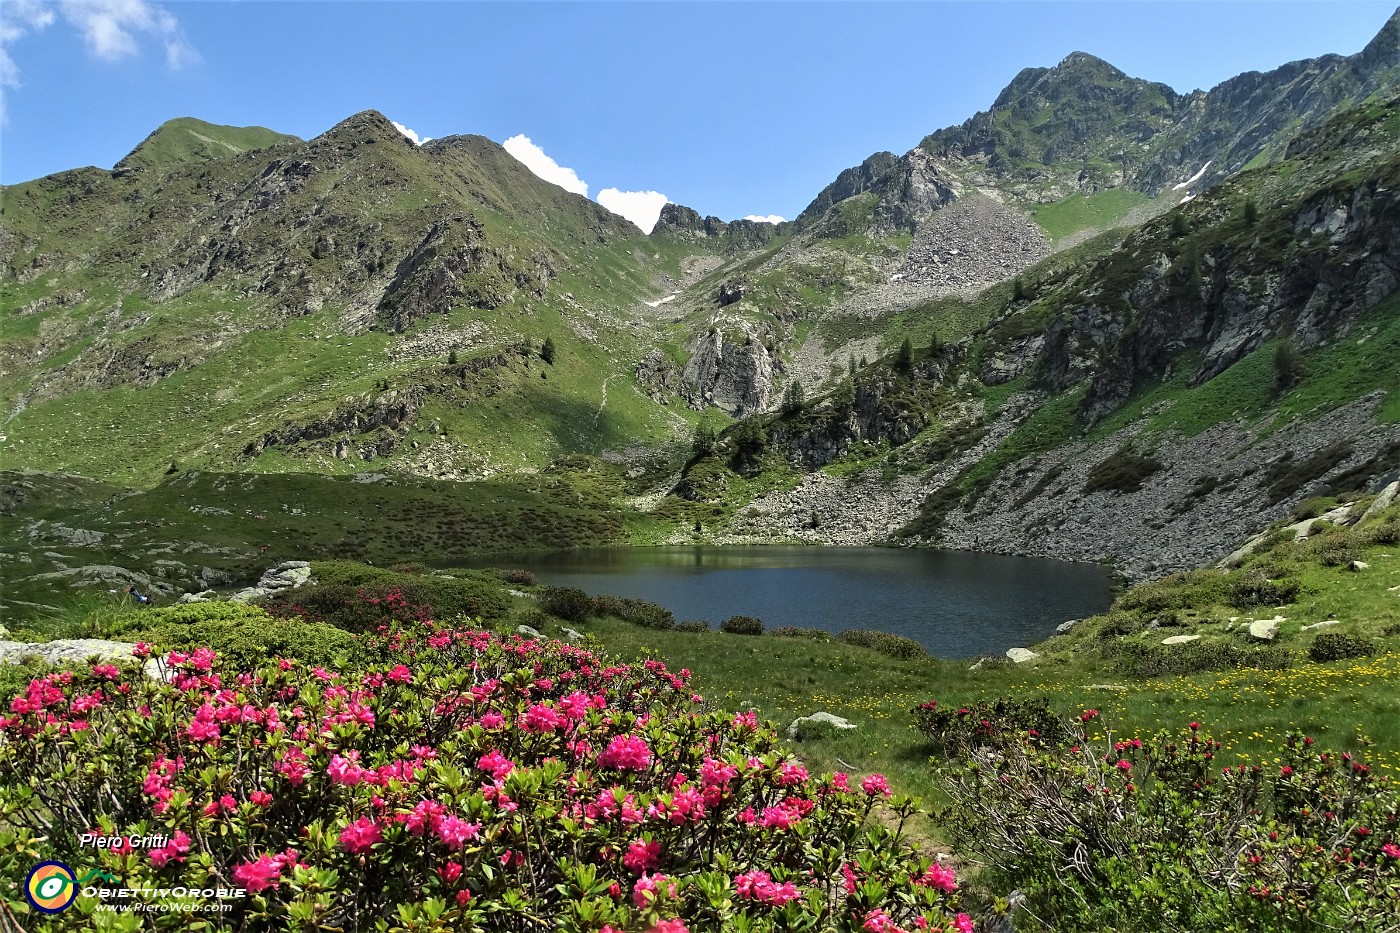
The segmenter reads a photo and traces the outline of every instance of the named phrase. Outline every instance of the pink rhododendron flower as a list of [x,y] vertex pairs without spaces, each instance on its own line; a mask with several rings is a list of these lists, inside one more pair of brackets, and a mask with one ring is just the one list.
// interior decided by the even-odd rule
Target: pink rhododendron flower
[[1381,852],[1385,855],[1391,858],[1400,859],[1400,847],[1393,843],[1388,843],[1382,846]]
[[495,780],[502,780],[515,769],[514,763],[505,757],[497,750],[492,750],[478,760],[477,767],[491,774]]
[[884,775],[880,774],[873,774],[864,778],[861,783],[861,787],[865,794],[869,796],[881,796],[888,797],[891,793],[888,783]]
[[634,885],[633,892],[633,902],[639,908],[645,908],[664,897],[674,897],[676,890],[675,885],[665,876],[661,874],[651,875],[643,874]]
[[659,866],[661,848],[661,844],[656,841],[647,842],[638,839],[631,842],[623,859],[624,866],[634,874],[640,875],[652,871]]
[[370,850],[374,844],[383,840],[382,829],[373,821],[366,817],[361,817],[340,832],[340,846],[352,854],[361,854]]
[[954,871],[941,863],[935,862],[921,877],[914,879],[914,883],[924,886],[931,887],[949,894],[957,889]]
[[153,866],[157,868],[163,867],[170,862],[183,863],[191,847],[190,837],[184,831],[176,831],[167,844],[158,848],[152,848],[149,852],[149,858]]
[[965,913],[958,913],[954,921],[954,929],[959,933],[974,933],[974,925],[969,915]]
[[603,767],[624,770],[643,771],[650,767],[653,759],[651,750],[642,738],[628,735],[615,737],[604,752],[598,756],[598,764]]
[[449,848],[454,850],[459,849],[468,841],[480,837],[481,823],[470,823],[450,814],[444,814],[437,818],[435,829],[438,836]]
[[351,750],[348,756],[334,755],[327,769],[327,772],[333,783],[346,786],[356,786],[364,781],[364,772],[358,764],[359,752]]
[[249,793],[249,800],[255,805],[261,807],[265,807],[271,804],[273,796],[266,791],[256,790]]
[[236,883],[250,892],[258,892],[270,887],[276,887],[281,875],[284,864],[279,856],[264,855],[254,862],[245,862],[234,867],[233,876]]
[[788,882],[780,885],[775,883],[766,871],[755,870],[750,872],[736,876],[734,880],[738,894],[742,898],[776,906],[780,906],[799,897],[795,884]]
[[689,933],[682,920],[678,918],[659,921],[649,928],[646,933]]
[[864,919],[862,929],[871,933],[902,933],[896,923],[882,910],[877,908],[868,912]]

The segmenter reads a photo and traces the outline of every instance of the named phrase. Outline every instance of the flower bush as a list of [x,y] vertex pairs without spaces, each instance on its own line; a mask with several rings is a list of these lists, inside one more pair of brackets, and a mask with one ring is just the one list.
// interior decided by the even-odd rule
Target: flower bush
[[[969,919],[955,910],[956,885],[945,867],[913,853],[899,835],[869,817],[880,807],[902,828],[917,802],[891,796],[882,776],[811,776],[752,715],[712,711],[688,688],[688,671],[670,672],[663,663],[615,664],[577,647],[409,621],[361,637],[355,666],[338,672],[288,658],[241,668],[202,648],[164,656],[165,679],[146,678],[137,668],[106,665],[38,677],[4,706],[0,721],[0,874],[20,879],[37,860],[62,859],[81,872],[100,867],[127,888],[244,888],[227,914],[103,912],[85,895],[64,913],[42,918],[6,889],[7,905],[29,930],[184,928],[195,915],[207,930],[448,931],[554,929],[592,933],[815,930],[971,930]],[[80,849],[79,834],[166,836],[157,848]]]
[[1277,764],[1222,765],[1216,756],[1221,747],[1194,722],[1180,732],[1151,737],[1088,739],[1087,728],[1102,726],[1096,710],[1088,710],[1062,724],[1069,741],[1051,742],[1008,721],[990,726],[995,742],[954,744],[963,756],[942,768],[950,805],[938,815],[958,849],[989,866],[992,886],[1025,893],[1027,909],[1054,929],[1265,931],[1319,930],[1394,931],[1400,928],[1400,793],[1353,755],[1319,751],[1309,737],[1290,734]]

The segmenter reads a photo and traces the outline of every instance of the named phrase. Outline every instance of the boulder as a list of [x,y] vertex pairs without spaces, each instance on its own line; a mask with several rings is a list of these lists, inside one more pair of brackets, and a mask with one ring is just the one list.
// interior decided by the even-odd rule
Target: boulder
[[1280,624],[1286,621],[1285,617],[1277,616],[1267,620],[1254,620],[1249,623],[1248,630],[1251,637],[1263,641],[1271,641],[1277,636]]
[[846,730],[857,729],[856,725],[851,723],[843,718],[824,711],[820,711],[807,716],[798,717],[787,727],[786,735],[789,740],[796,740],[801,724],[809,722],[829,724],[838,730]]
[[200,602],[211,601],[216,595],[215,591],[211,590],[205,590],[198,593],[185,593],[179,598],[178,602],[184,604]]
[[578,641],[583,640],[585,636],[580,632],[574,629],[565,627],[562,632],[569,641]]
[[1400,479],[1389,484],[1381,491],[1362,516],[1361,522],[1376,515],[1393,503],[1400,497]]
[[1014,647],[1006,651],[1006,657],[1013,662],[1018,664],[1034,660],[1039,655],[1025,647]]
[[742,283],[738,283],[724,282],[719,288],[717,297],[720,306],[726,306],[742,300],[744,294]]
[[[28,658],[35,657],[49,665],[66,666],[83,663],[91,659],[112,663],[125,663],[135,661],[133,651],[136,647],[135,643],[98,639],[60,639],[47,642],[28,643],[24,642],[0,641],[0,664],[19,664]],[[155,680],[167,679],[162,662],[152,656],[143,663],[143,670],[148,678]]]
[[33,643],[0,641],[0,663],[19,663],[26,657],[35,656],[49,664],[57,664],[61,662],[80,662],[94,656],[104,662],[133,660],[134,643],[130,643],[99,639],[61,639],[48,642]]
[[1062,623],[1056,627],[1056,632],[1059,634],[1066,634],[1072,630],[1081,620],[1076,619],[1072,619]]
[[1300,631],[1306,632],[1325,627],[1333,626],[1341,624],[1339,620],[1333,619],[1330,619],[1309,625],[1304,625],[1300,627]]
[[286,561],[266,571],[254,586],[242,589],[229,597],[230,601],[243,602],[276,595],[288,589],[298,588],[313,581],[309,561]]
[[1370,564],[1359,560],[1352,560],[1349,565],[1349,569],[1354,572],[1358,572],[1366,570],[1370,568]]
[[539,639],[543,637],[542,633],[530,626],[522,624],[517,627],[516,633],[528,638]]
[[1173,645],[1189,643],[1200,639],[1201,635],[1191,634],[1177,635],[1171,636],[1162,640],[1162,645]]

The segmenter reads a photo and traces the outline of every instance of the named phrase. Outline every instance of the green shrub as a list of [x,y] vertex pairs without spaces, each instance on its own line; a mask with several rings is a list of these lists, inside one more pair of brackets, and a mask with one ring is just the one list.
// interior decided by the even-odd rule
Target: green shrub
[[744,615],[733,615],[719,624],[720,631],[728,634],[752,636],[762,635],[764,631],[764,625],[762,621],[755,617]]
[[269,619],[269,613],[260,607],[240,602],[211,601],[174,605],[165,607],[137,610],[122,616],[112,623],[110,633],[113,637],[136,630],[168,626],[174,627],[195,625],[201,623],[219,623],[236,624],[244,622],[262,623]]
[[1113,609],[1121,611],[1135,612],[1149,616],[1153,616],[1168,610],[1181,610],[1195,607],[1213,600],[1225,576],[1218,570],[1205,569],[1173,574],[1158,581],[1135,586],[1116,600]]
[[1305,485],[1327,473],[1351,455],[1354,449],[1350,442],[1342,441],[1317,451],[1295,464],[1290,453],[1284,455],[1267,469],[1260,485],[1267,485],[1269,492],[1269,504],[1276,504],[1290,497]]
[[1048,744],[1062,743],[1071,735],[1063,718],[1053,710],[1045,697],[1035,697],[1026,699],[1000,697],[993,701],[982,701],[958,707],[939,705],[937,701],[923,702],[913,710],[916,727],[932,744],[937,754],[950,759],[969,759],[985,748],[1002,748],[1018,744],[1027,737]]
[[[1178,731],[1137,738],[1100,725],[1096,710],[1069,719],[1070,742],[1047,743],[1022,733],[990,755],[939,772],[950,804],[936,815],[956,853],[985,868],[1001,889],[1023,892],[1028,916],[1053,919],[1046,930],[1210,931],[1224,933],[1344,930],[1373,933],[1394,929],[1396,861],[1388,853],[1399,799],[1392,784],[1349,756],[1318,752],[1310,738],[1290,733],[1276,765],[1222,764],[1222,746],[1195,723]],[[1088,722],[1108,735],[1093,738]]]
[[1145,618],[1128,612],[1114,611],[1104,617],[1097,630],[1097,636],[1106,639],[1131,636],[1145,629],[1147,624]]
[[514,616],[499,628],[503,631],[514,632],[518,626],[524,625],[544,633],[548,628],[554,624],[554,618],[544,611],[536,607],[531,607],[525,609]]
[[131,639],[147,642],[163,651],[209,646],[231,663],[246,668],[256,667],[275,658],[292,658],[316,666],[335,666],[350,657],[356,646],[356,639],[352,634],[336,626],[306,620],[277,618],[256,607],[244,607],[252,612],[194,621],[172,621],[155,619],[163,610],[149,612],[148,624],[129,633]]
[[1083,491],[1089,493],[1104,490],[1119,492],[1135,492],[1141,489],[1143,483],[1148,477],[1162,469],[1163,464],[1150,454],[1140,454],[1129,445],[1125,445],[1097,465],[1089,473]]
[[821,642],[831,642],[835,637],[825,630],[790,626],[783,626],[773,630],[769,634],[780,637],[795,638],[804,638]]
[[534,573],[525,569],[513,568],[505,569],[493,568],[489,571],[505,583],[515,586],[534,586],[538,584],[538,579]]
[[593,599],[583,590],[575,587],[547,586],[539,593],[539,603],[543,609],[553,615],[568,621],[580,622],[592,615],[594,607]]
[[1324,632],[1316,636],[1309,650],[1309,657],[1312,661],[1321,663],[1352,658],[1367,657],[1374,655],[1378,645],[1373,641],[1364,637],[1345,633],[1333,632]]
[[677,623],[675,630],[679,632],[692,634],[707,633],[710,631],[710,623],[705,620],[687,620]]
[[600,616],[611,616],[634,625],[659,630],[674,630],[677,620],[671,611],[659,605],[645,600],[607,595],[600,595],[592,598],[592,614]]
[[358,633],[367,632],[393,621],[397,622],[475,618],[489,624],[502,620],[509,615],[512,605],[509,595],[493,579],[468,578],[419,577],[396,575],[396,581],[355,586],[348,584],[312,585],[280,594],[268,601],[269,611],[278,616],[296,615]]
[[1301,588],[1300,582],[1290,578],[1271,578],[1264,575],[1270,568],[1253,568],[1239,573],[1226,584],[1225,601],[1234,608],[1245,609],[1261,606],[1274,606],[1292,603],[1297,597]]
[[1390,546],[1400,544],[1400,518],[1392,516],[1379,524],[1372,527],[1366,532],[1366,539],[1370,544]]
[[1338,567],[1346,565],[1359,558],[1359,552],[1355,546],[1352,537],[1347,531],[1338,532],[1310,538],[1306,546],[1305,553],[1323,565],[1329,567]]
[[836,639],[848,644],[869,648],[899,660],[911,660],[928,657],[927,648],[915,641],[905,637],[883,632],[870,630],[848,630],[840,633]]
[[1292,512],[1292,518],[1296,521],[1301,521],[1318,517],[1328,511],[1335,506],[1335,500],[1324,497],[1316,497],[1301,501]]
[[1293,653],[1283,645],[1243,646],[1226,642],[1202,640],[1173,646],[1135,642],[1123,642],[1114,646],[1112,654],[1125,675],[1142,678],[1183,675],[1246,668],[1280,670],[1292,666]]

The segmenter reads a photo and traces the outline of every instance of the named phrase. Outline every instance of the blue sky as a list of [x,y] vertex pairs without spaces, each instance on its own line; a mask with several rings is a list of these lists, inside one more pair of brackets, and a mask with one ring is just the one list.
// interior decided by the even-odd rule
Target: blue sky
[[1180,91],[1209,87],[1235,74],[1329,52],[1359,51],[1393,12],[1394,4],[1338,0],[1308,3],[1220,2],[711,3],[231,2],[151,2],[147,0],[6,0],[0,5],[1,181],[7,184],[82,165],[110,167],[162,121],[182,115],[233,125],[257,124],[309,138],[356,111],[373,107],[424,137],[475,132],[500,141],[522,136],[588,186],[587,191],[653,192],[726,219],[747,215],[794,216],[842,169],[883,148],[903,153],[926,134],[985,109],[1022,66],[1051,66],[1073,50],[1095,53],[1133,75],[1167,83]]

